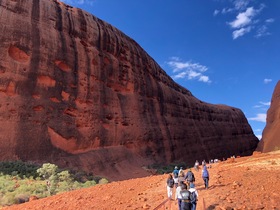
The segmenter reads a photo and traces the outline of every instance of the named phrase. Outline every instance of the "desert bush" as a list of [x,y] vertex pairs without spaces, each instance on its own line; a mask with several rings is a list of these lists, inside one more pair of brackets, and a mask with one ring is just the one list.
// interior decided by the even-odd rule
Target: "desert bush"
[[12,193],[10,192],[8,193],[6,193],[1,197],[0,202],[1,206],[6,206],[10,205],[15,204],[15,194],[13,191]]
[[17,175],[22,178],[25,176],[28,177],[34,176],[32,177],[37,177],[38,175],[36,171],[39,167],[40,166],[33,163],[20,161],[3,161],[5,162],[0,162],[0,173],[12,175],[14,176]]
[[1,193],[13,192],[15,187],[15,183],[10,176],[6,175],[0,175],[0,187]]
[[92,175],[94,174],[84,172],[64,170],[60,169],[55,165],[50,163],[46,163],[41,166],[35,165],[34,167],[29,164],[25,165],[22,161],[17,161],[13,162],[9,161],[10,162],[0,163],[0,205],[2,206],[13,205],[11,204],[26,202],[30,196],[34,196],[38,198],[42,198],[59,193],[76,189],[93,186],[97,183],[102,184],[108,183],[108,180],[101,177],[96,177]]
[[96,181],[92,180],[91,181],[87,181],[81,185],[83,186],[81,187],[85,188],[90,187],[96,185]]
[[183,162],[179,162],[181,163],[171,163],[167,165],[167,164],[160,163],[156,163],[148,166],[147,168],[149,169],[153,169],[156,170],[156,173],[159,174],[172,173],[175,167],[175,166],[182,167],[183,167],[183,169],[189,168],[191,166],[187,166],[187,164]]
[[99,184],[107,184],[109,181],[105,178],[103,178],[99,180],[98,183]]

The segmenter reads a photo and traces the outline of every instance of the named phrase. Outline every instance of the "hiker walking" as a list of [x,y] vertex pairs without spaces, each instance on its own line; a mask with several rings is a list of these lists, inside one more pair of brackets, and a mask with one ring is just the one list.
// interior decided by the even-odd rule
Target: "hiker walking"
[[176,189],[175,196],[175,200],[177,200],[178,204],[178,206],[179,210],[181,210],[181,206],[182,198],[180,193],[182,189],[182,185],[185,183],[182,181],[181,181]]
[[206,164],[206,161],[204,159],[202,162],[202,166],[203,168]]
[[185,181],[184,172],[185,171],[180,171],[178,177],[178,182],[180,185],[180,182],[184,182]]
[[172,176],[172,174],[169,174],[168,178],[166,184],[167,182],[167,194],[169,199],[172,199],[172,196],[174,184],[174,180]]
[[195,190],[195,186],[192,182],[190,185],[190,189],[189,190],[191,194],[190,198],[192,199],[190,199],[191,205],[191,210],[196,210],[196,208],[198,197],[198,193],[196,189]]
[[183,167],[180,167],[179,174],[179,176],[181,172],[182,173],[184,177],[184,174]]
[[202,177],[204,181],[205,189],[208,189],[209,185],[209,173],[207,169],[207,167],[205,164],[203,167],[202,173]]
[[187,183],[188,188],[191,186],[189,185],[195,181],[195,177],[192,171],[191,170],[190,168],[186,174],[185,179]]
[[178,179],[179,171],[177,166],[176,165],[173,171],[173,175],[175,186],[176,189],[178,186]]
[[181,201],[180,210],[191,210],[190,196],[190,194],[191,196],[190,191],[187,190],[187,185],[183,183],[181,186],[182,190],[180,192],[182,200]]

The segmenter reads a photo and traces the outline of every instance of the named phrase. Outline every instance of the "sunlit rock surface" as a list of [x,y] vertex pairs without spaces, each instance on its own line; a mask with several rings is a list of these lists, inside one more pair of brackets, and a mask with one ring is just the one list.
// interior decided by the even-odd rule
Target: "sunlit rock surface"
[[[127,167],[136,171],[141,166],[153,163],[185,162],[191,165],[196,160],[228,157],[232,155],[249,155],[255,150],[258,141],[241,110],[223,105],[214,105],[203,102],[193,96],[190,91],[176,84],[146,52],[132,39],[111,25],[88,13],[55,0],[0,0],[0,7],[0,156],[2,160],[12,159],[49,161],[64,166],[92,171],[101,174],[122,173],[122,168]],[[140,176],[140,172],[134,175],[130,174],[123,176]]]
[[280,134],[280,82],[279,80],[275,88],[272,96],[270,108],[268,109],[267,114],[266,125],[263,132],[262,138],[259,144],[257,149],[263,152],[268,152],[278,150],[280,150],[280,140],[279,142]]

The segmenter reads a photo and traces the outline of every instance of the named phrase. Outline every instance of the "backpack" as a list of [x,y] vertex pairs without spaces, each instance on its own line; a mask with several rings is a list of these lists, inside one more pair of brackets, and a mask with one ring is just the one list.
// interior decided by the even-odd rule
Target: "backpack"
[[181,190],[180,193],[183,201],[184,200],[190,200],[190,192],[187,190]]
[[174,180],[172,179],[168,179],[167,181],[167,185],[172,188],[173,188],[174,184]]
[[195,181],[195,178],[193,173],[192,172],[188,172],[187,176],[187,180],[191,182]]
[[178,171],[175,171],[173,172],[174,178],[178,178]]
[[197,196],[195,192],[196,191],[194,191],[190,193],[190,199],[191,203],[196,203],[197,201]]

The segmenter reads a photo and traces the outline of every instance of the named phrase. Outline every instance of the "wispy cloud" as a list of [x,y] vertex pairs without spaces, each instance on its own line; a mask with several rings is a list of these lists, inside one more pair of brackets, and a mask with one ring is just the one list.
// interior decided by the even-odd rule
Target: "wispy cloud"
[[270,19],[266,19],[265,22],[268,23],[272,23],[276,20],[272,18],[268,18]]
[[180,58],[176,57],[172,57],[167,63],[172,70],[173,74],[171,77],[176,80],[177,79],[197,80],[198,81],[207,83],[211,83],[209,76],[205,75],[205,73],[208,69],[209,68],[205,66],[198,63],[195,63],[191,61],[183,62]]
[[260,26],[257,30],[255,37],[259,38],[264,36],[271,35],[270,31],[269,33],[268,31],[268,27],[265,25],[261,25],[263,26]]
[[271,104],[271,102],[264,102],[260,101],[259,103],[265,106],[270,106]]
[[268,25],[274,22],[276,20],[273,18],[269,18],[265,20],[257,19],[258,16],[263,10],[266,7],[265,4],[260,4],[256,5],[256,2],[252,0],[231,0],[231,7],[226,8],[222,8],[221,10],[216,9],[214,12],[214,16],[217,16],[219,14],[225,15],[229,13],[231,13],[236,14],[235,19],[232,20],[227,22],[227,23],[233,31],[232,32],[232,36],[234,40],[245,35],[246,34],[251,32],[255,33],[254,37],[259,38],[264,36],[271,35],[269,29]]
[[220,12],[219,10],[215,10],[213,13],[214,16],[218,15]]
[[258,114],[254,117],[248,118],[249,121],[253,121],[262,122],[266,123],[266,114],[264,113],[260,113]]
[[267,109],[271,104],[271,102],[265,102],[259,101],[261,102],[257,102],[259,103],[253,107],[256,108],[265,108],[266,111]]
[[245,12],[242,12],[237,15],[235,20],[229,23],[230,26],[235,29],[238,28],[240,28],[248,25],[252,23],[252,20],[254,16],[255,16],[257,12],[256,11],[253,7],[248,7],[250,8],[247,8]]
[[252,28],[253,27],[247,27],[245,28],[241,28],[237,30],[233,31],[232,35],[234,40],[235,39],[236,39],[244,35],[245,34],[250,32]]
[[268,83],[272,82],[272,79],[269,79],[265,78],[264,80],[264,84],[268,84]]
[[60,0],[63,2],[67,4],[72,4],[70,5],[77,4],[81,5],[84,4],[88,4],[92,5],[93,4],[95,0]]
[[234,11],[234,8],[223,8],[221,12],[223,14],[225,14],[230,13]]
[[233,1],[234,7],[236,10],[240,10],[244,9],[249,5],[250,1],[251,0],[235,0]]

